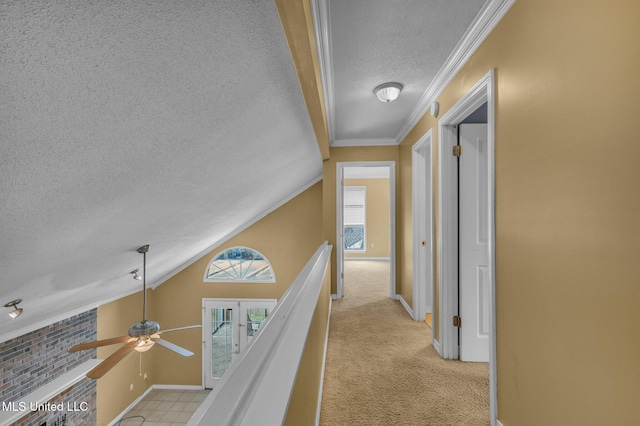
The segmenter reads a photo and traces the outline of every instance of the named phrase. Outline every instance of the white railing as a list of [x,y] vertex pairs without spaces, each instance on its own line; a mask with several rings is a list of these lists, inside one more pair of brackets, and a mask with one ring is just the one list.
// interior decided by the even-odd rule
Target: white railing
[[188,426],[205,425],[209,426],[254,425],[274,426],[283,424],[308,333],[320,292],[332,247],[325,241],[309,261],[282,297],[264,324],[253,338],[239,360],[233,363],[220,382],[204,401],[188,423]]

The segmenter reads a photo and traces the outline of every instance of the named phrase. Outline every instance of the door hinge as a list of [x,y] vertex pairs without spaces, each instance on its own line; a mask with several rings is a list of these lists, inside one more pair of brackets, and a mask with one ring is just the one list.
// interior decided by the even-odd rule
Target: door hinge
[[453,316],[453,323],[454,327],[461,327],[461,317],[456,315],[457,316]]
[[462,149],[460,145],[455,145],[453,148],[453,156],[458,157],[462,156],[461,155]]

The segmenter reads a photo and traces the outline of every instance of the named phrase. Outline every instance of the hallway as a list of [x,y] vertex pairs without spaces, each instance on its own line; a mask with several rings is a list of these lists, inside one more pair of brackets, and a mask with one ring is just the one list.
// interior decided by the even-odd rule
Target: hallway
[[389,298],[389,261],[346,261],[345,266],[345,298],[333,302],[330,325],[320,425],[453,425],[483,426],[489,424],[489,397],[488,364],[442,360],[431,345],[431,331],[426,323],[413,321],[400,303]]

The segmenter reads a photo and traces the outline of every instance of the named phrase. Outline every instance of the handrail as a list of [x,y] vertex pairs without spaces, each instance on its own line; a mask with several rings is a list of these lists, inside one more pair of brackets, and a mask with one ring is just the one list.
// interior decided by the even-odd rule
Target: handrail
[[276,306],[263,325],[256,333],[239,359],[233,363],[216,387],[203,402],[187,424],[189,426],[204,425],[229,426],[258,424],[267,426],[283,424],[309,329],[321,289],[332,246],[325,241],[314,254],[281,298]]

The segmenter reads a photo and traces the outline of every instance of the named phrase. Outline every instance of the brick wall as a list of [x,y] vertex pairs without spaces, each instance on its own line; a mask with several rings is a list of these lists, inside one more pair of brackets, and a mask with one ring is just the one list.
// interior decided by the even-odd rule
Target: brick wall
[[[86,377],[82,380],[53,398],[48,403],[57,408],[55,411],[46,407],[42,410],[31,412],[13,423],[12,426],[38,426],[42,425],[53,426],[89,426],[96,425],[96,381]],[[60,404],[62,404],[63,411],[56,411]]]
[[[68,349],[75,344],[96,339],[97,311],[94,309],[5,342],[0,343],[0,401],[16,401],[82,363],[96,356],[95,349],[73,353],[69,353]],[[82,410],[59,413],[51,411],[36,411],[22,418],[16,425],[26,426],[43,424],[52,425],[66,414],[66,425],[88,425],[95,424],[96,414],[96,381],[86,378],[49,401],[53,404],[63,402],[65,406],[76,403],[87,402],[83,406],[87,411]]]

